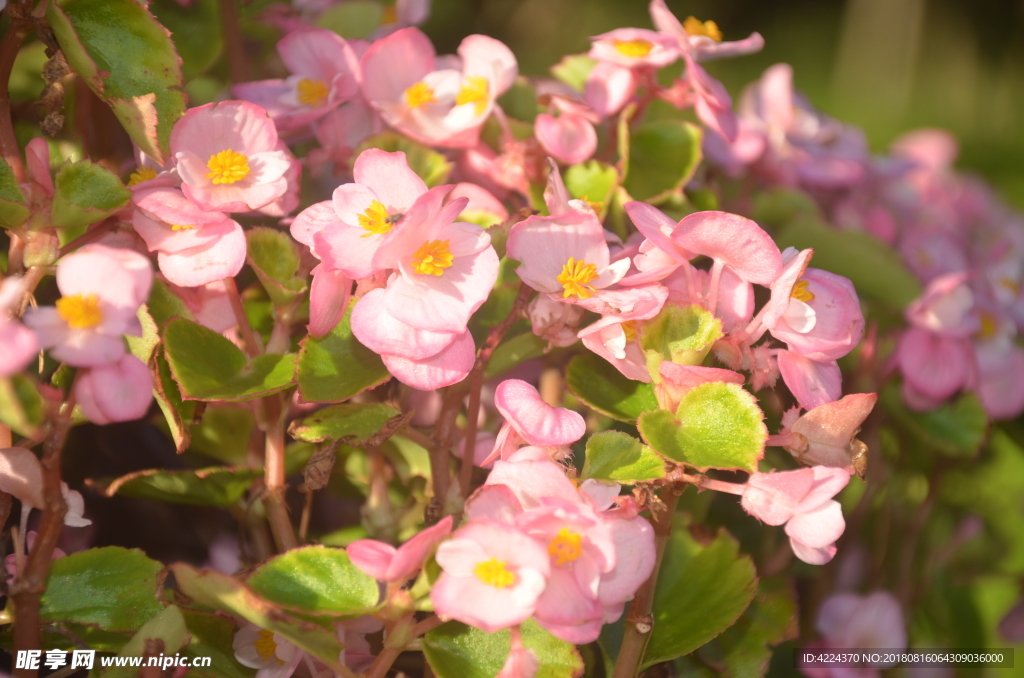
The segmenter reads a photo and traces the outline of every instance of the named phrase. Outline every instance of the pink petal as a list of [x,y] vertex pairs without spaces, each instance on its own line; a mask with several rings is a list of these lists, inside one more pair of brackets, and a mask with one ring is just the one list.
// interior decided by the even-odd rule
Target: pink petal
[[[497,461],[487,479],[486,485],[507,485],[515,494],[523,508],[527,510],[540,506],[542,497],[576,497],[575,485],[566,477],[562,468],[551,460],[547,452],[538,448],[527,447],[522,448],[507,460]],[[532,452],[539,452],[538,458],[531,458]]]
[[43,486],[42,467],[37,457],[29,450],[20,447],[0,448],[0,490],[15,497],[29,507],[34,508],[42,508],[45,504],[42,491]]
[[368,149],[359,155],[354,164],[353,175],[356,183],[367,187],[375,193],[378,199],[389,211],[406,212],[420,196],[427,192],[427,186],[419,176],[411,170],[404,152],[389,153],[379,149]]
[[332,86],[332,98],[339,102],[347,100],[356,94],[359,88],[358,77],[359,69],[358,62],[351,48],[346,41],[333,31],[326,29],[310,27],[299,29],[288,34],[278,43],[277,48],[283,62],[293,74],[321,81]]
[[505,92],[513,85],[518,74],[518,66],[514,53],[503,43],[485,35],[473,34],[463,39],[457,51],[462,60],[464,76],[483,76],[493,84],[493,91],[489,93],[491,97],[496,98]]
[[340,220],[334,208],[332,201],[323,201],[312,205],[301,212],[295,217],[290,226],[290,231],[293,238],[313,250],[314,246],[314,235],[326,229],[340,225]]
[[574,210],[555,217],[543,217],[533,216],[512,226],[507,243],[507,257],[522,262],[516,272],[520,279],[536,290],[547,293],[562,293],[562,285],[556,281],[570,257],[595,265],[600,272],[608,266],[610,258],[604,236],[604,229],[594,215]]
[[216,224],[224,221],[227,217],[223,213],[206,211],[201,209],[189,200],[185,196],[180,190],[167,187],[156,187],[135,192],[132,199],[135,205],[164,223],[191,226],[200,226]]
[[904,378],[918,390],[933,399],[940,400],[947,398],[964,386],[975,368],[973,351],[969,340],[946,337],[920,328],[912,327],[905,332],[901,338],[897,350],[897,359]]
[[485,518],[511,524],[514,520],[515,516],[522,512],[522,507],[511,488],[505,485],[499,484],[495,485],[484,485],[470,496],[465,505],[465,513],[468,520],[473,521],[481,518]]
[[468,375],[474,364],[476,355],[476,348],[471,334],[467,330],[460,335],[447,347],[436,355],[420,360],[415,360],[389,355],[381,356],[388,369],[395,378],[405,384],[421,390],[433,390],[459,382]]
[[232,220],[233,228],[211,244],[173,253],[159,253],[158,260],[161,271],[169,281],[182,287],[195,287],[237,275],[245,263],[247,248],[245,235],[241,226]]
[[797,508],[797,513],[804,513],[821,507],[846,487],[850,479],[850,473],[846,469],[821,466],[815,466],[810,469],[813,473],[813,481],[810,491],[801,500]]
[[641,517],[631,519],[611,518],[606,521],[615,545],[617,560],[615,568],[601,576],[598,593],[601,602],[606,606],[630,600],[640,585],[650,577],[656,563],[656,554],[654,532],[647,520]]
[[837,548],[834,543],[823,547],[811,547],[791,537],[790,542],[793,551],[797,558],[811,565],[823,565],[831,561],[837,552]]
[[793,424],[791,430],[802,435],[808,440],[809,449],[800,456],[808,462],[838,468],[847,468],[850,464],[850,444],[863,422],[871,412],[877,400],[877,394],[850,394],[837,401],[824,404],[809,411]]
[[352,330],[358,340],[376,353],[394,358],[404,358],[414,361],[424,360],[437,355],[454,342],[460,335],[448,332],[436,332],[425,330],[417,330],[396,319],[388,312],[385,302],[385,290],[375,289],[360,298],[353,310],[351,321]]
[[518,431],[531,446],[553,446],[568,445],[582,438],[586,431],[586,425],[581,415],[571,410],[549,406],[541,398],[538,392],[532,385],[517,379],[509,379],[500,383],[495,391],[494,398],[495,406],[501,414],[515,426]]
[[368,539],[353,541],[346,549],[349,558],[353,564],[363,572],[376,580],[388,582],[388,570],[398,551],[395,547],[379,541]]
[[434,69],[435,50],[428,37],[416,28],[405,28],[374,42],[361,59],[363,96],[377,108],[400,102],[405,90],[410,86],[420,81]]
[[753,221],[740,216],[724,212],[709,211],[696,213],[683,218],[671,237],[681,248],[724,262],[745,281],[768,286],[774,281],[782,269],[781,254],[771,237]]
[[805,468],[791,471],[752,474],[744,488],[740,504],[749,514],[770,525],[780,525],[790,520],[794,515],[800,502],[812,488],[815,476],[811,469]]
[[585,84],[584,95],[586,101],[594,111],[603,116],[611,116],[619,112],[632,97],[635,92],[637,83],[632,69],[624,67],[608,62],[599,62],[592,70]]
[[666,254],[677,264],[684,263],[697,256],[681,247],[671,235],[678,224],[655,207],[640,201],[627,202],[625,208],[628,215],[637,228],[653,245]]
[[822,362],[814,361],[787,350],[780,350],[777,356],[779,369],[784,381],[802,408],[809,410],[826,403],[838,400],[842,393],[842,376],[836,361]]
[[425,529],[399,547],[396,555],[389,564],[385,581],[394,582],[405,582],[421,569],[427,557],[436,545],[448,538],[452,531],[453,519],[450,514],[434,525]]
[[132,225],[137,234],[145,241],[149,250],[167,253],[175,253],[190,249],[209,246],[225,234],[233,230],[236,223],[225,216],[213,224],[191,228],[174,230],[171,225],[179,222],[164,222],[152,220],[143,210],[136,210],[132,217]]
[[822,548],[834,543],[842,534],[845,528],[845,523],[839,503],[831,500],[810,511],[799,513],[786,523],[785,532],[790,538],[799,542],[803,545],[813,548]]
[[322,263],[312,270],[312,280],[310,290],[310,321],[307,327],[313,337],[323,337],[336,327],[347,309],[352,286],[352,281],[343,272],[326,268]]
[[534,124],[534,131],[537,139],[546,152],[561,162],[567,164],[576,164],[584,162],[592,157],[597,147],[597,134],[592,124],[585,118],[573,115],[563,114],[557,118],[545,113],[537,115]]
[[91,421],[102,424],[135,420],[145,415],[152,401],[153,382],[149,369],[142,361],[130,354],[126,354],[116,363],[92,368],[78,379],[75,394],[84,413]]
[[249,102],[239,101],[224,101],[189,109],[173,128],[170,139],[172,155],[184,152],[195,154],[205,164],[210,156],[228,148],[248,156],[258,152],[275,150],[278,139],[274,124],[263,108]]
[[9,377],[21,371],[37,356],[40,349],[38,341],[34,332],[18,321],[0,320],[0,345],[3,349],[0,353],[0,378]]

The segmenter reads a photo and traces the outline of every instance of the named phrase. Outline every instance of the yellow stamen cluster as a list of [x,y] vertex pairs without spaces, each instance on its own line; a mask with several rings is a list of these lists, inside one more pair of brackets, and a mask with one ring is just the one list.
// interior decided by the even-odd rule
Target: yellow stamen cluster
[[177,231],[188,230],[196,228],[196,225],[192,225],[170,224],[172,231]]
[[507,568],[506,563],[495,558],[491,558],[490,560],[478,562],[474,568],[474,574],[479,580],[485,584],[496,588],[501,589],[511,586],[515,583],[515,575]]
[[444,270],[452,266],[454,258],[450,251],[450,240],[433,240],[424,243],[415,253],[412,260],[414,271],[419,274],[441,276]]
[[56,302],[56,308],[59,316],[73,329],[87,329],[99,325],[103,318],[98,298],[95,294],[79,295],[61,297]]
[[578,533],[572,531],[567,528],[562,528],[549,544],[548,551],[549,555],[555,559],[555,565],[560,566],[578,559],[582,553],[582,536]]
[[323,80],[303,78],[296,84],[296,97],[300,104],[310,107],[317,107],[326,102],[330,91],[328,86]]
[[247,156],[236,152],[231,149],[227,149],[211,156],[207,163],[210,170],[206,177],[212,179],[212,184],[233,184],[247,177],[250,172]]
[[151,180],[157,177],[157,172],[151,168],[144,166],[138,166],[136,171],[130,174],[127,185],[130,187],[134,186],[145,181]]
[[391,231],[394,225],[394,221],[389,215],[385,206],[377,200],[373,200],[370,205],[363,213],[358,215],[359,226],[368,232],[360,237],[369,237],[375,235],[382,235]]
[[257,639],[253,644],[261,661],[266,662],[272,659],[280,662],[276,655],[276,651],[277,645],[273,637],[273,632],[262,628],[258,633]]
[[980,316],[980,328],[977,334],[980,339],[989,339],[996,335],[998,327],[996,320],[990,313],[982,313]]
[[633,320],[624,322],[621,326],[627,343],[634,342],[637,338],[638,334],[637,321]]
[[653,50],[654,44],[647,40],[640,39],[626,40],[614,40],[614,48],[621,54],[627,57],[634,58],[639,58],[647,56]]
[[690,16],[683,22],[683,28],[689,35],[698,36],[705,36],[710,38],[717,43],[723,41],[723,34],[715,22],[710,20],[702,22],[694,16]]
[[557,281],[563,286],[563,298],[568,298],[575,295],[582,299],[590,298],[596,292],[595,288],[588,284],[593,280],[598,277],[596,265],[570,257],[564,266],[561,274],[557,277]]
[[437,102],[434,90],[424,82],[420,81],[409,87],[405,90],[404,95],[406,103],[410,108],[416,108],[425,104]]
[[489,86],[487,79],[481,76],[468,76],[456,98],[456,105],[462,105],[472,103],[476,104],[474,109],[476,115],[481,115],[486,108],[488,102]]
[[794,285],[791,297],[800,301],[807,303],[814,300],[815,296],[808,288],[809,282],[806,280],[800,280]]

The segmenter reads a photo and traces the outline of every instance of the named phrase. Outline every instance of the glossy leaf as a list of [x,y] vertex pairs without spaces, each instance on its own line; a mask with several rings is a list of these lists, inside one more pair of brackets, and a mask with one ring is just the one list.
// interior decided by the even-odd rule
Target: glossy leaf
[[201,423],[190,426],[191,450],[231,465],[245,465],[249,440],[255,425],[255,416],[249,407],[235,405],[212,405],[205,408]]
[[221,29],[219,8],[216,0],[196,0],[185,6],[175,0],[154,0],[149,7],[159,22],[169,30],[176,49],[182,60],[183,79],[187,82],[209,69],[216,61],[223,49],[223,34]]
[[662,360],[668,360],[680,365],[700,365],[711,349],[715,341],[722,336],[722,321],[705,309],[697,305],[680,306],[668,305],[655,318],[641,326],[640,343],[645,352],[648,368],[652,375],[659,375],[658,368]]
[[342,647],[334,632],[315,623],[298,618],[258,595],[251,589],[234,578],[208,569],[198,570],[184,563],[176,563],[169,566],[182,593],[190,598],[194,604],[238,616],[253,624],[278,634],[308,652],[338,672],[340,665],[338,660]]
[[636,421],[642,412],[657,409],[658,405],[651,384],[630,380],[609,363],[593,353],[586,352],[574,357],[569,363],[566,373],[566,386],[573,395],[593,409],[615,419],[630,422]]
[[[453,620],[429,632],[424,637],[423,645],[426,657],[437,678],[493,678],[501,669],[509,653],[511,646],[510,632],[506,630],[491,635]],[[574,646],[554,637],[531,619],[522,625],[522,637],[525,648],[535,651],[538,661],[537,678],[574,678],[583,674],[583,660]]]
[[381,432],[393,418],[402,416],[400,411],[384,403],[346,403],[325,408],[302,420],[293,422],[288,431],[295,439],[313,443],[323,442],[329,440],[339,440],[356,447],[364,447],[363,441]]
[[153,469],[135,472],[109,481],[95,481],[89,484],[107,497],[118,495],[182,504],[229,507],[235,505],[245,494],[254,481],[264,475],[261,469],[217,467],[196,470],[172,471]]
[[131,194],[118,177],[100,165],[83,160],[78,162],[65,164],[58,170],[54,179],[54,193],[51,211],[52,223],[59,228],[71,228],[85,226],[104,219],[128,204]]
[[164,576],[162,564],[148,558],[139,550],[111,546],[86,550],[52,561],[46,589],[41,598],[40,618],[44,622],[70,622],[95,625],[105,631],[135,631],[163,610],[160,595]]
[[264,563],[245,582],[253,591],[267,600],[289,610],[306,614],[324,614],[336,616],[355,616],[363,614],[377,606],[380,593],[378,582],[354,566],[344,550],[322,546],[310,546],[291,550]]
[[180,60],[167,31],[143,5],[133,0],[53,0],[46,15],[69,64],[97,96],[107,103],[138,147],[162,165],[170,157],[169,141],[171,128],[184,112],[186,104]]
[[210,667],[190,667],[187,675],[205,678],[254,678],[256,670],[241,665],[235,658],[232,645],[236,627],[235,621],[227,617],[210,613],[185,609],[183,613],[187,629],[192,638],[191,642],[182,651],[182,655],[190,658],[199,657],[211,657]]
[[162,326],[173,317],[179,317],[189,320],[195,319],[192,313],[182,299],[170,289],[167,284],[158,278],[154,278],[149,297],[146,305],[149,312],[158,326]]
[[[185,625],[185,620],[180,608],[174,605],[170,605],[143,625],[127,643],[118,652],[117,657],[143,657],[147,651],[147,642],[158,641],[162,643],[162,651],[165,656],[172,656],[180,651],[191,639]],[[102,674],[106,677],[115,678],[134,678],[140,671],[134,667],[115,667]]]
[[688,122],[672,120],[659,120],[643,124],[632,129],[629,136],[629,169],[623,185],[635,199],[656,202],[681,189],[692,177],[702,158],[701,145],[702,134],[700,128]]
[[305,278],[296,277],[300,262],[299,251],[294,241],[284,232],[266,227],[256,227],[246,232],[248,261],[276,307],[283,306],[291,302],[307,288]]
[[720,382],[699,385],[682,397],[675,416],[665,410],[643,413],[638,422],[638,428],[645,442],[661,455],[703,470],[710,468],[757,471],[757,462],[763,455],[767,432],[763,420],[764,416],[753,396],[739,385]]
[[379,356],[358,342],[350,329],[351,306],[340,323],[328,334],[320,339],[308,335],[302,342],[299,354],[297,377],[300,397],[307,402],[338,402],[346,400],[369,388],[373,388],[390,379],[390,375]]
[[193,322],[177,317],[166,324],[163,335],[167,360],[184,399],[201,400],[245,401],[280,391],[292,386],[295,368],[295,355],[263,354],[251,360],[232,342],[218,333]]
[[29,215],[29,210],[24,196],[9,164],[4,160],[0,158],[0,228],[15,228],[21,226],[27,219]]
[[599,161],[593,160],[569,167],[565,172],[564,181],[567,189],[572,197],[588,202],[597,214],[599,219],[603,220],[608,211],[612,199],[619,185],[618,173],[615,168]]
[[930,449],[934,449],[948,456],[969,457],[976,455],[984,442],[989,424],[988,417],[979,397],[974,393],[966,393],[932,411],[913,412],[904,405],[899,388],[893,385],[882,391],[882,402],[887,412]]
[[591,436],[586,443],[586,455],[581,477],[583,479],[609,480],[627,484],[665,477],[665,462],[648,447],[632,436],[620,431],[606,431]]
[[446,183],[453,166],[442,154],[426,146],[391,131],[387,131],[373,136],[363,141],[355,155],[369,148],[378,148],[388,152],[401,151],[405,153],[410,167],[431,188]]

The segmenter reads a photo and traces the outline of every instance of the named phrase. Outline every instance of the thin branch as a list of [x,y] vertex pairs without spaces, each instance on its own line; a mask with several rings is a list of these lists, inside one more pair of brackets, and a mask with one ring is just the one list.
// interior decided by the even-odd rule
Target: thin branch
[[249,357],[255,357],[261,353],[261,342],[255,333],[246,315],[237,285],[233,277],[224,278],[224,283],[244,346]]
[[299,546],[290,520],[285,502],[285,447],[284,414],[280,395],[276,394],[262,399],[266,421],[265,456],[265,469],[264,480],[266,487],[266,493],[263,499],[272,533],[279,551],[283,552]]
[[9,81],[15,60],[25,39],[32,28],[32,23],[27,17],[23,16],[25,9],[19,2],[11,2],[8,8],[10,22],[9,27],[0,44],[0,154],[13,171],[15,179],[20,183],[26,180],[25,168],[21,156],[21,152],[14,131],[10,104]]
[[99,240],[109,233],[117,229],[119,220],[115,217],[110,217],[106,219],[90,226],[88,230],[80,236],[69,242],[60,248],[58,254],[58,258],[62,257],[71,252],[75,251],[85,245]]
[[220,14],[224,44],[224,50],[227,56],[230,80],[234,83],[245,82],[249,80],[248,71],[248,64],[244,49],[244,45],[240,27],[237,0],[220,0]]

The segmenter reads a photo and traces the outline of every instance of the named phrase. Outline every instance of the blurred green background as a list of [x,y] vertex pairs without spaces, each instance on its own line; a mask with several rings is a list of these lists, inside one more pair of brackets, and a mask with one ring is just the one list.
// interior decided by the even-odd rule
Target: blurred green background
[[[785,61],[794,67],[796,84],[820,110],[864,128],[874,151],[882,153],[901,132],[928,126],[948,128],[961,142],[960,168],[979,173],[993,183],[1001,196],[1024,210],[1024,0],[666,0],[679,18],[691,15],[716,21],[728,39],[739,39],[759,30],[767,44],[760,54],[708,64],[708,71],[723,81],[734,98],[769,65]],[[622,26],[651,27],[645,0],[434,0],[433,14],[424,28],[442,53],[453,53],[462,37],[478,31],[506,42],[518,57],[522,73],[541,76],[564,55],[588,50],[588,37]]]

